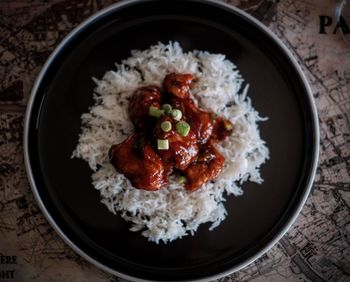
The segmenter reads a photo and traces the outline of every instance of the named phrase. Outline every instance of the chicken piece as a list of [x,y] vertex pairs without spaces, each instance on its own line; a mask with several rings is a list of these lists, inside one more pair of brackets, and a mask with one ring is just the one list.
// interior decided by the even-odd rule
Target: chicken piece
[[174,108],[180,109],[184,115],[184,119],[190,124],[191,128],[194,132],[200,144],[205,144],[210,138],[212,134],[214,126],[213,124],[213,120],[210,113],[203,110],[197,107],[191,99],[184,99],[172,98],[171,102]]
[[189,93],[191,82],[193,81],[194,77],[194,76],[190,74],[186,74],[170,73],[165,78],[163,82],[164,89],[169,93],[177,97],[182,99],[187,98],[189,97]]
[[[169,144],[169,149],[165,150],[158,150],[157,152],[165,164],[169,164],[176,168],[180,170],[184,170],[188,165],[196,159],[198,151],[197,140],[193,131],[191,129],[187,136],[181,136],[176,130],[176,123],[169,115],[165,115],[158,120],[154,131],[154,135],[156,139],[164,139],[168,140]],[[171,130],[167,132],[164,132],[161,127],[162,122],[167,121],[171,123]]]
[[217,117],[214,121],[213,126],[214,124],[213,132],[210,140],[214,142],[220,141],[224,140],[227,136],[231,135],[233,130],[233,126],[231,122],[228,120],[224,119],[221,117]]
[[131,181],[132,185],[136,188],[152,191],[155,191],[159,189],[167,183],[167,174],[163,163],[159,156],[155,152],[151,145],[139,134],[133,134],[121,143],[112,146],[109,151],[109,155],[110,161],[117,171],[123,174]]
[[190,191],[194,191],[200,188],[203,184],[216,178],[221,171],[224,164],[224,158],[212,145],[208,144],[199,152],[197,160],[193,163],[188,166],[184,172],[186,176],[187,181],[185,185],[185,189]]
[[142,87],[137,89],[130,100],[128,109],[130,118],[136,129],[144,130],[152,128],[155,122],[155,118],[149,115],[149,107],[151,106],[160,107],[161,103],[161,93],[159,87],[155,86],[148,86]]

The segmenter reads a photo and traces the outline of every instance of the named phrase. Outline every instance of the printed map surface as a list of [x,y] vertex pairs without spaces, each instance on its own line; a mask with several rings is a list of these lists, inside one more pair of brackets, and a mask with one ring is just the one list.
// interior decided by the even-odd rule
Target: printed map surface
[[[321,137],[319,166],[312,193],[298,218],[287,234],[270,250],[255,262],[235,274],[221,279],[220,281],[350,281],[350,99],[350,47],[345,44],[339,30],[333,35],[334,26],[326,28],[327,34],[319,34],[319,15],[328,15],[334,18],[335,1],[322,0],[282,0],[278,1],[258,0],[244,1],[225,1],[243,9],[267,25],[286,45],[297,59],[310,83],[318,109]],[[122,281],[121,279],[104,272],[83,259],[64,243],[47,222],[35,202],[26,177],[23,160],[22,136],[24,111],[34,81],[45,61],[58,43],[76,26],[93,13],[113,3],[109,0],[1,0],[0,5],[0,255],[17,255],[18,265],[1,265],[2,270],[15,269],[15,281]]]

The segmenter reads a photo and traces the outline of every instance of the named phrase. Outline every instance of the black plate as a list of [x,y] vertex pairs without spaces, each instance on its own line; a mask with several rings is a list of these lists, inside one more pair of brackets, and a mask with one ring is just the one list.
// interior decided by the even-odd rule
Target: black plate
[[[173,280],[206,279],[222,276],[238,269],[255,259],[274,244],[286,231],[300,210],[309,192],[314,175],[318,152],[318,130],[316,113],[310,92],[295,61],[288,52],[269,31],[252,18],[237,10],[215,2],[203,1],[130,1],[110,7],[87,21],[67,37],[50,58],[39,77],[33,91],[27,112],[25,130],[25,156],[28,174],[35,195],[41,208],[50,222],[69,245],[86,258],[106,270],[130,279]],[[271,153],[271,159],[261,168],[262,175],[265,180],[262,185],[247,183],[243,185],[244,195],[240,197],[227,197],[226,206],[229,216],[215,231],[208,231],[208,226],[202,226],[196,234],[166,245],[151,243],[139,234],[128,231],[129,224],[118,216],[112,215],[100,201],[99,192],[93,188],[90,177],[92,173],[84,161],[69,158],[77,143],[80,130],[80,117],[93,103],[92,97],[94,86],[91,76],[101,77],[105,72],[114,68],[114,63],[128,57],[131,49],[144,49],[158,42],[178,41],[186,51],[195,49],[224,54],[237,65],[246,82],[250,84],[249,95],[255,108],[270,120],[260,123],[261,136],[266,141]]]

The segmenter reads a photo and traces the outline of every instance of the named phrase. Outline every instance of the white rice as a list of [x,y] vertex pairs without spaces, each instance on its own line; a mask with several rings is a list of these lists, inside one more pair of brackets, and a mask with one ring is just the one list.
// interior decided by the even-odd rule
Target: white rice
[[[263,182],[258,169],[269,157],[269,151],[260,137],[257,122],[263,120],[253,108],[247,95],[248,87],[242,88],[243,80],[235,65],[220,54],[212,54],[205,51],[194,51],[185,53],[177,42],[171,42],[167,45],[159,43],[143,51],[133,49],[129,58],[116,65],[116,69],[105,74],[102,80],[94,79],[97,85],[94,96],[95,104],[81,117],[82,125],[78,144],[72,156],[86,160],[93,171],[92,178],[94,187],[100,191],[102,201],[113,214],[119,214],[126,220],[132,222],[131,231],[142,231],[142,235],[157,243],[161,240],[165,243],[189,234],[194,234],[201,223],[211,223],[210,230],[218,226],[225,218],[227,213],[223,203],[225,194],[241,195],[243,192],[239,185],[248,180],[259,183]],[[123,175],[115,171],[108,158],[108,151],[111,145],[122,142],[134,129],[127,112],[128,100],[136,88],[151,84],[160,85],[168,72],[190,73],[199,79],[192,91],[192,98],[203,108],[230,120],[234,126],[234,133],[223,142],[219,143],[217,147],[226,159],[223,170],[215,182],[209,182],[194,192],[187,192],[184,188],[173,182],[167,187],[155,192],[134,189],[128,179]]]

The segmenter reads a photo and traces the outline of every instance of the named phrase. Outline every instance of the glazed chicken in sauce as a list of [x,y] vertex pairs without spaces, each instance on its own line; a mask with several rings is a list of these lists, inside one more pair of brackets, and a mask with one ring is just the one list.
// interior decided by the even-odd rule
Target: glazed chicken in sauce
[[224,157],[215,149],[214,144],[224,139],[232,133],[233,127],[230,121],[226,120],[211,113],[198,108],[190,97],[190,88],[195,78],[190,74],[169,73],[163,81],[163,90],[156,86],[151,85],[137,89],[130,100],[128,109],[130,118],[135,128],[135,133],[130,136],[123,142],[112,146],[109,151],[109,158],[116,170],[127,177],[135,188],[154,191],[164,187],[169,183],[169,177],[174,174],[187,191],[194,191],[200,188],[203,184],[216,178],[221,171],[224,164]]
[[136,129],[136,130],[140,130],[151,129],[152,123],[154,122],[153,118],[149,114],[149,107],[153,106],[159,108],[161,104],[161,91],[159,87],[155,86],[148,86],[142,87],[137,89],[133,95],[129,103],[128,109],[130,118]]
[[[199,150],[197,144],[197,139],[193,131],[191,129],[186,136],[182,136],[176,129],[176,124],[171,116],[166,115],[158,119],[154,130],[153,135],[157,140],[168,140],[169,148],[165,150],[158,150],[158,155],[160,156],[164,163],[169,164],[175,168],[181,170],[186,169],[189,164],[196,160],[197,155]],[[162,129],[162,124],[164,125],[164,122],[169,122],[170,127],[169,131],[164,131],[164,126]]]
[[114,145],[110,148],[109,153],[110,160],[115,169],[126,176],[131,182],[134,187],[146,189],[152,191],[160,189],[163,185],[167,183],[167,173],[164,164],[148,141],[140,134],[133,134],[120,144]]

